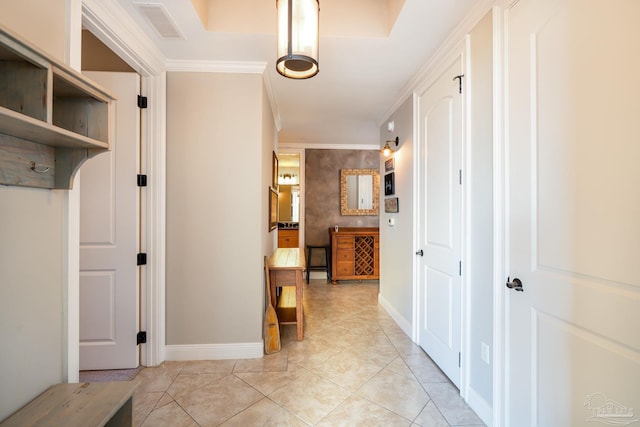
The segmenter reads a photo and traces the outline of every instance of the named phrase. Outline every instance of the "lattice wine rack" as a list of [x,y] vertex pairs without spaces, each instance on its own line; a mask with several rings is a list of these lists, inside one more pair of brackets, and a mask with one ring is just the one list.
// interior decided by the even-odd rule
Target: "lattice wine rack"
[[373,275],[375,270],[374,251],[374,236],[355,236],[354,244],[355,252],[355,257],[354,262],[355,266],[355,275]]

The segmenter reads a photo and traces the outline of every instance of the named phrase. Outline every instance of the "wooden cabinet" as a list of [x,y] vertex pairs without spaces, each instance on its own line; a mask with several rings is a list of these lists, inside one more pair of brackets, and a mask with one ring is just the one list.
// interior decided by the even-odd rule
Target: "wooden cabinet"
[[44,53],[20,40],[17,36],[0,27],[0,184],[45,188],[56,188],[69,189],[76,171],[85,160],[109,149],[112,135],[113,96],[81,74],[50,58]]
[[331,228],[329,230],[331,239],[332,273],[332,283],[336,283],[339,280],[354,280],[379,279],[379,228],[348,228],[339,228],[338,232]]
[[278,248],[299,248],[299,230],[295,229],[278,229]]

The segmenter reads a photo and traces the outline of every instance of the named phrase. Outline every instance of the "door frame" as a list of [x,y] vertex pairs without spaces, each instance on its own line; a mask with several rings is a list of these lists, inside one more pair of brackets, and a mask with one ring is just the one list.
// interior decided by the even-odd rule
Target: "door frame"
[[299,186],[300,190],[299,213],[299,242],[298,240],[299,247],[305,248],[305,214],[304,216],[305,208],[305,149],[285,143],[278,145],[278,154],[298,154],[300,163],[299,166]]
[[494,232],[493,239],[494,244],[493,263],[493,372],[493,423],[495,427],[505,426],[507,409],[505,405],[506,398],[504,394],[507,368],[506,364],[506,349],[505,326],[506,317],[505,294],[505,285],[508,274],[508,244],[509,239],[507,226],[508,220],[508,188],[506,178],[509,172],[507,162],[508,154],[508,144],[506,136],[508,132],[508,118],[506,114],[507,81],[504,31],[505,27],[504,16],[506,9],[517,0],[498,0],[492,8],[493,30],[493,121],[493,210],[494,214],[493,225]]
[[[467,224],[469,215],[467,184],[465,177],[461,191],[461,257],[462,267],[460,306],[461,315],[460,348],[461,357],[460,376],[460,394],[466,399],[469,386],[469,378],[468,373],[470,369],[469,357],[464,357],[469,351],[470,329],[470,318],[467,314],[469,306],[469,275],[465,273],[464,266],[468,264],[469,233]],[[455,60],[460,59],[463,70],[467,71],[468,64],[467,55],[467,48],[465,40],[461,41],[450,48],[449,54],[443,57],[431,71],[427,80],[413,91],[413,168],[414,200],[418,200],[422,189],[420,183],[420,155],[421,151],[420,142],[420,99],[441,77]],[[463,171],[463,176],[469,176],[465,172],[468,168],[468,103],[469,90],[465,90],[462,95],[462,102],[461,157],[461,167]],[[414,257],[413,268],[413,311],[412,340],[417,343],[419,339],[419,304],[421,293],[419,279],[419,266],[417,257]],[[413,230],[420,230],[420,209],[418,203],[414,203],[413,222]],[[414,237],[413,247],[418,248],[418,233],[413,233]]]
[[[148,185],[141,197],[141,230],[140,249],[147,254],[148,265],[141,270],[140,319],[140,329],[147,331],[147,343],[140,349],[141,365],[154,366],[160,364],[165,359],[165,281],[164,262],[165,258],[166,152],[165,114],[166,98],[166,76],[163,56],[144,33],[133,22],[116,3],[107,6],[98,0],[69,0],[68,61],[79,69],[81,53],[81,30],[84,26],[136,71],[141,76],[141,93],[152,100],[141,115],[141,168],[148,176]],[[66,201],[67,221],[65,225],[67,261],[65,265],[65,281],[67,285],[65,299],[66,316],[65,321],[66,335],[64,376],[68,382],[79,382],[79,189],[69,190]],[[74,184],[80,184],[78,176]]]

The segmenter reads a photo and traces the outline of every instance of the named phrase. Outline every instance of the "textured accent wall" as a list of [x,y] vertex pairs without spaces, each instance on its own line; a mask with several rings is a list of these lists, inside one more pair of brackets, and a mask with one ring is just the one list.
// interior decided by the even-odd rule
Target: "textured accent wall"
[[320,149],[306,149],[305,154],[305,218],[306,224],[305,241],[307,245],[325,245],[329,244],[328,228],[337,225],[344,227],[378,227],[379,216],[340,216],[340,170],[346,168],[353,168],[362,169],[371,168],[379,170],[380,160],[380,153],[376,150],[342,150]]

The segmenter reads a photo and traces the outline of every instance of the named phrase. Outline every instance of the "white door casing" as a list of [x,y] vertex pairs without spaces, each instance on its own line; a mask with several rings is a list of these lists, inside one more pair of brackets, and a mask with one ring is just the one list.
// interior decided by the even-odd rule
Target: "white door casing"
[[505,288],[505,425],[514,426],[638,425],[640,417],[640,261],[640,168],[636,167],[640,156],[640,86],[634,77],[640,72],[640,25],[640,2],[633,0],[597,1],[589,0],[519,0],[505,10],[506,95],[507,198],[508,273],[522,281],[524,293]]
[[138,347],[136,343],[139,314],[139,269],[136,264],[136,256],[138,251],[140,207],[139,192],[135,179],[139,165],[140,123],[136,97],[140,89],[140,77],[134,73],[85,72],[89,77],[103,86],[116,96],[115,136],[111,150],[88,161],[83,167],[81,173],[80,206],[80,370],[136,368],[139,362]]
[[462,165],[462,96],[459,90],[459,82],[453,78],[462,74],[462,58],[458,57],[435,82],[419,95],[419,128],[418,145],[419,155],[418,192],[418,251],[423,250],[423,256],[418,256],[418,342],[456,386],[460,387],[461,311],[462,279],[461,275],[462,247],[462,189],[460,176]]

